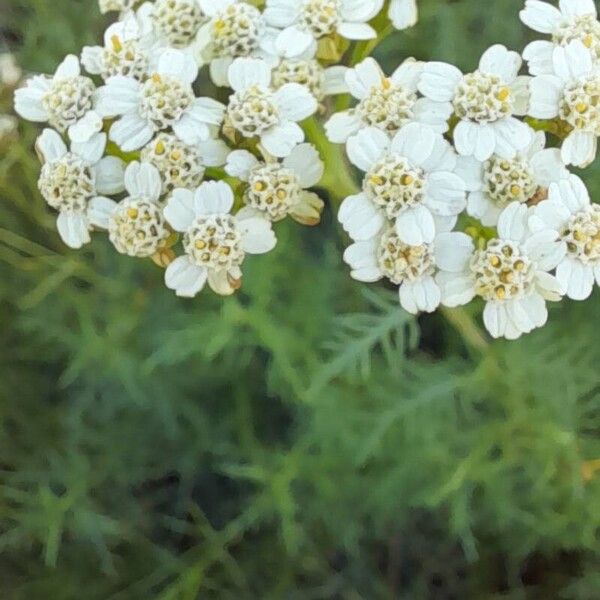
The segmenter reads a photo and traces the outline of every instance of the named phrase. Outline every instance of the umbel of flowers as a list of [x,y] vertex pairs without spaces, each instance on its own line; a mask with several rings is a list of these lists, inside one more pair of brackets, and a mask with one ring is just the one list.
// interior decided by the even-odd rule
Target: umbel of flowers
[[[32,76],[15,94],[15,109],[22,118],[46,125],[35,146],[42,162],[39,193],[57,214],[57,231],[70,248],[81,248],[100,232],[120,254],[153,261],[165,269],[165,285],[181,297],[193,297],[207,286],[220,295],[234,294],[242,285],[244,262],[275,248],[278,223],[288,217],[303,226],[317,226],[326,203],[339,201],[338,222],[351,240],[343,255],[353,279],[368,283],[383,281],[397,288],[401,305],[412,314],[480,302],[485,326],[492,336],[515,339],[547,323],[549,302],[587,299],[600,279],[600,213],[581,179],[569,172],[570,166],[584,168],[595,160],[600,129],[600,25],[593,0],[525,0],[519,18],[542,36],[519,53],[498,44],[490,46],[468,73],[444,62],[421,62],[412,57],[399,57],[397,68],[386,74],[368,53],[386,36],[388,20],[399,30],[417,23],[417,0],[106,0],[99,0],[100,10],[116,15],[100,44],[66,57],[53,74]],[[211,96],[201,90],[210,78],[219,91]]]

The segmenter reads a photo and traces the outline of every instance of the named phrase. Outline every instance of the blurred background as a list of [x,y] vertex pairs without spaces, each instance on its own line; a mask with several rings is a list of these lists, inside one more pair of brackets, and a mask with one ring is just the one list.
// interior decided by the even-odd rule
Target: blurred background
[[[549,326],[515,343],[489,342],[479,328],[481,306],[414,319],[399,308],[395,294],[383,285],[366,286],[351,280],[340,256],[347,241],[335,221],[336,198],[330,198],[321,228],[303,228],[288,220],[276,226],[280,243],[273,254],[247,259],[242,293],[224,300],[207,291],[192,301],[179,300],[163,286],[161,270],[151,263],[119,256],[101,235],[80,253],[64,248],[55,230],[55,218],[37,192],[38,163],[32,148],[38,128],[0,117],[0,598],[14,600],[259,599],[600,599],[600,376],[600,294],[585,303],[564,302],[552,308]],[[421,20],[413,30],[393,35],[377,51],[389,70],[407,56],[453,62],[463,69],[474,70],[481,52],[497,41],[519,51],[529,38],[517,15],[522,0],[420,0]],[[98,42],[108,20],[100,17],[95,0],[0,0],[1,51],[12,51],[25,73],[52,72],[65,54]],[[5,68],[0,113],[11,112],[11,69]],[[600,191],[600,160],[582,174],[596,196]]]

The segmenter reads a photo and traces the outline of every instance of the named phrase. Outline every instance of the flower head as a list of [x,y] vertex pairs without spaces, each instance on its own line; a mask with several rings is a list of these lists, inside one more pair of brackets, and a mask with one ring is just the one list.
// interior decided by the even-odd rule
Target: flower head
[[124,189],[123,176],[124,165],[120,159],[113,157],[103,157],[106,143],[106,134],[98,134],[86,143],[72,143],[70,151],[58,133],[46,128],[37,141],[36,148],[43,161],[43,165],[38,185],[41,193],[48,204],[58,212],[57,227],[63,241],[72,248],[79,248],[90,241],[90,231],[95,227],[103,228],[105,223],[102,217],[107,208],[113,206],[113,202],[102,194],[118,194]]
[[592,204],[586,187],[577,176],[572,175],[568,178],[554,183],[550,186],[548,199],[536,206],[531,226],[538,231],[547,231],[558,232],[558,238],[565,254],[556,269],[556,276],[561,285],[562,293],[574,300],[585,300],[591,295],[595,282],[600,285],[600,205]]
[[590,52],[580,41],[574,41],[565,47],[556,47],[553,52],[553,73],[539,75],[533,78],[530,85],[531,91],[529,114],[534,117],[542,119],[552,119],[558,117],[567,123],[571,130],[562,145],[562,157],[565,164],[572,164],[579,167],[584,167],[591,163],[596,156],[597,146],[597,139],[600,134],[600,107],[597,102],[600,91],[600,67],[595,65]]
[[28,80],[23,88],[15,91],[15,110],[21,117],[34,122],[47,123],[61,133],[67,131],[73,142],[86,142],[102,129],[102,120],[95,110],[96,98],[96,88],[92,80],[82,75],[79,60],[75,55],[69,55],[63,61],[53,76],[38,75]]
[[192,87],[198,73],[198,68],[191,56],[176,50],[170,50],[161,55],[155,74],[142,82],[130,77],[117,76],[109,79],[104,87],[99,89],[98,111],[105,117],[122,116],[110,128],[110,138],[124,151],[135,151],[147,144],[158,131],[171,130],[183,143],[192,144],[207,140],[212,137],[213,129],[221,124],[225,106],[212,99],[195,97]]
[[301,224],[314,225],[319,222],[324,202],[315,194],[306,190],[316,185],[323,175],[324,166],[316,149],[311,144],[302,144],[295,147],[283,161],[262,162],[245,150],[238,150],[231,153],[227,159],[226,172],[248,184],[244,192],[244,201],[246,205],[263,213],[265,217],[273,221],[278,221],[289,215]]
[[383,228],[387,220],[393,221],[400,242],[415,246],[432,242],[436,234],[436,229],[447,230],[452,228],[458,214],[464,210],[466,202],[465,185],[462,179],[453,172],[456,165],[456,156],[449,143],[439,134],[434,133],[429,127],[414,122],[403,127],[392,140],[382,131],[372,127],[363,130],[348,140],[349,160],[365,173],[362,193],[347,198],[340,207],[339,220],[352,238],[357,241],[369,239]]
[[225,182],[204,182],[195,192],[179,189],[175,190],[169,199],[164,211],[167,220],[174,230],[182,233],[185,255],[174,260],[167,269],[165,279],[167,287],[175,291],[178,296],[192,297],[199,293],[207,281],[215,293],[227,295],[232,293],[241,286],[241,267],[247,254],[260,254],[268,252],[274,248],[276,240],[271,228],[271,223],[258,212],[249,208],[244,208],[235,215],[230,214],[235,199],[231,189]]
[[345,72],[345,80],[350,93],[359,101],[356,107],[333,115],[325,125],[328,138],[335,143],[345,143],[350,136],[367,127],[375,127],[393,136],[402,126],[414,121],[429,125],[435,130],[444,133],[447,129],[447,122],[452,112],[451,106],[447,103],[433,101],[427,98],[418,98],[417,86],[424,64],[410,58],[404,61],[388,78],[374,59],[368,58],[355,67]]
[[478,219],[486,226],[495,226],[500,214],[504,208],[513,202],[527,203],[542,200],[547,194],[550,184],[568,175],[559,150],[555,148],[545,148],[546,138],[543,132],[532,132],[530,145],[512,158],[505,158],[494,154],[488,160],[481,162],[472,157],[459,157],[457,165],[457,173],[466,181],[468,192],[467,213]]
[[476,248],[466,235],[461,242],[438,245],[436,254],[439,271],[436,280],[441,290],[441,303],[451,307],[467,304],[477,295],[485,301],[484,324],[494,338],[516,339],[522,335],[544,325],[548,317],[546,300],[557,301],[562,297],[560,283],[548,272],[555,268],[564,254],[557,233],[549,230],[533,233],[528,224],[532,210],[516,201],[503,210],[498,221],[497,237],[488,241],[483,248]]
[[592,52],[594,59],[600,58],[600,23],[597,18],[597,11],[593,0],[560,0],[558,9],[547,1],[533,0],[526,0],[524,9],[520,13],[521,21],[535,31],[546,34],[550,34],[551,40],[537,40],[531,43],[524,49],[523,56],[528,64],[529,70],[532,75],[548,74],[553,72],[553,52],[556,47],[564,47],[575,40],[579,41]]
[[229,82],[234,91],[228,102],[226,123],[245,138],[259,138],[262,145],[267,152],[276,157],[286,157],[295,146],[304,140],[304,133],[297,123],[313,114],[317,109],[317,101],[304,86],[293,83],[286,84],[274,91],[271,85],[271,70],[267,63],[258,59],[237,59],[229,68]]
[[511,157],[530,143],[530,132],[528,127],[513,116],[526,114],[527,108],[527,80],[517,76],[522,60],[516,52],[511,52],[501,45],[494,45],[481,56],[478,71],[464,75],[454,66],[439,62],[426,63],[418,87],[422,94],[431,100],[450,104],[459,120],[453,133],[455,146],[460,155],[474,156],[481,161],[486,160],[494,153],[507,157]]

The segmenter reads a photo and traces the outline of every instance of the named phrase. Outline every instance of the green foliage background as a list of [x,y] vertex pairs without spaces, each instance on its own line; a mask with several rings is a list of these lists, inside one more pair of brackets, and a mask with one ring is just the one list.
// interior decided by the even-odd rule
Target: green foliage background
[[[32,149],[37,128],[23,124],[18,139],[0,148],[0,598],[20,600],[162,599],[424,599],[479,598],[592,600],[599,597],[600,472],[593,474],[594,460],[600,458],[599,295],[581,304],[566,301],[552,309],[550,325],[516,343],[488,342],[474,326],[481,307],[414,319],[401,310],[392,291],[351,281],[340,257],[346,240],[335,223],[336,198],[330,199],[321,228],[302,228],[290,222],[276,226],[281,243],[273,254],[246,261],[243,292],[226,300],[206,292],[193,301],[178,300],[162,286],[162,273],[155,266],[117,255],[101,235],[81,253],[64,249],[55,231],[54,218],[36,191],[38,165]],[[498,41],[520,50],[528,35],[517,19],[522,0],[420,0],[421,22],[413,30],[390,37],[377,52],[389,68],[408,55],[446,60],[471,70],[484,48]],[[15,50],[27,71],[52,71],[63,56],[99,39],[104,24],[93,0],[0,0],[0,24],[5,45]],[[600,161],[583,174],[596,196],[600,191]]]

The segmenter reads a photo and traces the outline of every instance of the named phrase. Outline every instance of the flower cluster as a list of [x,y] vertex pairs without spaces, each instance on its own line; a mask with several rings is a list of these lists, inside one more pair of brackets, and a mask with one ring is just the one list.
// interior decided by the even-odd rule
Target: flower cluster
[[[193,297],[207,284],[218,294],[233,294],[240,286],[245,255],[267,253],[277,245],[273,225],[288,217],[303,225],[318,225],[325,203],[313,189],[321,184],[331,200],[339,196],[336,180],[348,189],[352,177],[342,159],[331,160],[343,143],[349,162],[360,174],[360,187],[341,201],[338,220],[353,242],[343,254],[354,279],[367,283],[384,279],[398,288],[400,304],[410,313],[433,312],[440,306],[456,307],[481,298],[484,324],[492,336],[514,339],[543,325],[548,317],[546,301],[587,298],[600,278],[600,215],[579,178],[569,173],[568,166],[585,167],[594,160],[600,129],[600,28],[593,0],[525,1],[520,17],[527,26],[551,38],[531,42],[521,55],[496,43],[483,54],[475,70],[466,73],[444,62],[421,62],[409,56],[389,75],[367,54],[382,39],[386,16],[398,30],[416,24],[416,0],[154,0],[99,0],[102,12],[117,12],[119,19],[106,30],[102,44],[67,57],[52,76],[36,75],[15,93],[15,108],[23,118],[48,125],[36,143],[43,164],[38,186],[43,197],[58,213],[57,228],[64,242],[74,249],[90,242],[93,231],[104,231],[119,254],[150,259],[165,268],[165,284],[180,296]],[[218,91],[211,95],[198,93],[209,78]]]

